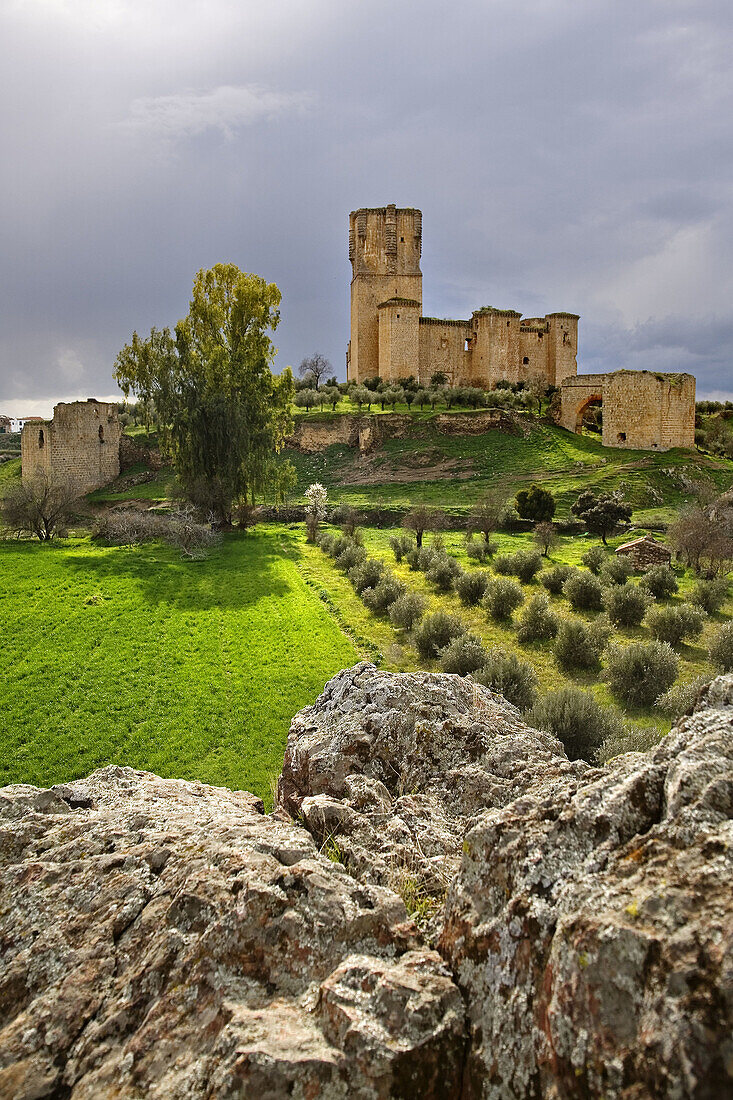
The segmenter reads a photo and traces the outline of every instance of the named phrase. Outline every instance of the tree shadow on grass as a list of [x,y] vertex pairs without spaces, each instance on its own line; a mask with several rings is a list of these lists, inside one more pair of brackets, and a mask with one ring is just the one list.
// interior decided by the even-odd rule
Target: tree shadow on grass
[[96,546],[84,553],[67,555],[64,565],[86,576],[104,592],[105,581],[112,583],[117,579],[132,581],[138,588],[145,602],[152,606],[167,605],[183,611],[203,611],[215,608],[240,609],[258,603],[261,599],[286,596],[292,589],[277,568],[284,558],[292,559],[296,548],[294,540],[285,535],[235,534],[226,535],[221,545],[202,561],[185,560],[173,549],[158,542],[135,547]]

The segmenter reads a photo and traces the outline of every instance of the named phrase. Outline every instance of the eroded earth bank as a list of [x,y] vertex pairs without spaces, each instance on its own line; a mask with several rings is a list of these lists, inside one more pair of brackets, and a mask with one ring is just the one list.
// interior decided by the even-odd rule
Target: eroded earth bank
[[389,674],[364,663],[339,674],[292,723],[274,814],[251,795],[112,766],[49,791],[19,785],[0,790],[0,1097],[16,1100],[247,1097],[259,1100],[400,1097],[510,1100],[585,1098],[719,1098],[733,1095],[733,675],[714,680],[695,708],[652,753],[621,756],[602,768],[568,761],[558,741],[525,725],[512,705],[474,682],[445,674]]

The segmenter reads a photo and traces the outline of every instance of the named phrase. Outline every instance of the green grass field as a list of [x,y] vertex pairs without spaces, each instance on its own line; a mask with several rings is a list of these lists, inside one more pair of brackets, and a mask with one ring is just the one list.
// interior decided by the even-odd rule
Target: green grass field
[[4,623],[2,655],[0,783],[25,782],[43,786],[85,775],[103,764],[120,763],[180,777],[251,790],[269,801],[271,778],[279,774],[290,717],[315,699],[330,676],[363,656],[297,569],[300,538],[293,532],[271,527],[246,536],[231,536],[203,563],[184,562],[168,547],[106,548],[79,539],[47,547],[32,542],[0,542],[0,614]]

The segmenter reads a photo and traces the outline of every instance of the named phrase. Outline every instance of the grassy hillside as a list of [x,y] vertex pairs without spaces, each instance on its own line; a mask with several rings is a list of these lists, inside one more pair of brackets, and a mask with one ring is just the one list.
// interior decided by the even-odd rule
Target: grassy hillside
[[81,539],[45,548],[36,543],[0,542],[0,575],[13,581],[0,587],[0,615],[4,623],[0,696],[0,783],[21,782],[46,785],[84,775],[99,766],[112,762],[249,790],[269,798],[271,776],[278,774],[291,715],[315,698],[329,677],[361,656],[328,609],[297,572],[295,535],[282,528],[269,528],[250,536],[230,536],[206,563],[185,563],[168,547],[103,548]]
[[692,482],[707,480],[723,491],[733,483],[733,462],[723,458],[710,458],[699,453],[676,450],[662,454],[605,448],[591,436],[576,435],[546,424],[528,422],[524,433],[512,434],[496,429],[477,436],[447,436],[438,432],[428,419],[417,423],[408,439],[387,441],[379,450],[361,459],[353,449],[336,443],[320,454],[306,455],[288,452],[299,473],[299,489],[318,479],[329,489],[329,499],[359,505],[391,504],[407,507],[419,501],[455,510],[465,510],[486,490],[500,487],[511,497],[522,487],[536,480],[552,490],[558,501],[558,518],[568,514],[571,502],[582,488],[620,489],[636,509],[640,520],[669,519],[679,505],[691,497]]

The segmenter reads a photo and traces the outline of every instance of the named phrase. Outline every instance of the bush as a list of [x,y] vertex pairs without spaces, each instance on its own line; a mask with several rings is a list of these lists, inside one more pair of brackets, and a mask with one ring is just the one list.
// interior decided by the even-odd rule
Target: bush
[[337,566],[347,572],[356,566],[363,564],[366,560],[367,556],[366,550],[361,546],[355,543],[351,543],[336,556],[334,560]]
[[329,554],[335,559],[339,557],[342,553],[354,544],[352,539],[344,535],[340,535],[331,539]]
[[582,759],[593,761],[603,742],[610,737],[619,735],[623,730],[623,722],[612,707],[601,705],[590,692],[568,685],[541,698],[534,706],[528,718],[531,725],[555,735],[562,743],[569,760]]
[[600,546],[594,545],[587,550],[581,557],[582,562],[590,572],[597,575],[608,559],[608,555],[604,549]]
[[390,574],[385,573],[376,586],[366,588],[361,592],[362,599],[366,606],[376,614],[386,614],[390,608],[406,591],[405,585]]
[[414,640],[416,647],[423,658],[434,658],[449,645],[452,640],[464,633],[466,628],[460,619],[443,611],[438,611],[424,617],[415,631]]
[[520,585],[515,581],[505,577],[499,577],[487,584],[487,588],[481,604],[493,619],[499,621],[510,619],[514,610],[522,604],[524,597]]
[[600,658],[608,642],[611,632],[607,619],[600,615],[591,625],[577,619],[568,619],[561,621],[553,649],[555,658],[559,666],[565,670],[586,669],[597,669],[600,664]]
[[316,538],[316,545],[325,553],[330,554],[336,537],[332,533],[326,532],[320,532]]
[[490,541],[488,542],[481,538],[472,537],[466,540],[466,554],[471,559],[483,563],[486,559],[494,554],[496,550],[496,545]]
[[596,754],[597,763],[603,764],[619,755],[630,752],[646,752],[653,748],[659,741],[662,735],[656,727],[639,727],[624,722],[620,731],[605,740]]
[[493,567],[495,572],[501,575],[512,575],[514,566],[514,556],[510,554],[504,553],[496,556],[493,562]]
[[19,534],[26,533],[36,537],[41,541],[51,541],[55,536],[65,537],[67,525],[72,518],[79,494],[67,483],[42,471],[37,471],[32,477],[14,485],[0,501],[0,515],[9,529]]
[[701,691],[710,681],[710,677],[698,677],[686,684],[675,685],[657,698],[654,705],[668,715],[674,722],[686,715],[691,714]]
[[721,627],[714,636],[709,648],[710,661],[725,672],[733,671],[733,622],[728,622]]
[[436,551],[429,547],[423,548],[415,548],[406,553],[405,558],[411,570],[427,572],[436,557]]
[[678,591],[678,582],[672,569],[666,565],[658,565],[647,569],[642,576],[639,583],[650,592],[652,596],[659,600],[667,599]]
[[646,613],[652,598],[647,591],[632,583],[628,582],[605,589],[603,596],[604,605],[611,621],[614,625],[627,627],[640,625]]
[[456,592],[464,605],[471,606],[479,604],[485,593],[488,582],[487,573],[480,571],[474,570],[465,572],[456,578],[455,585]]
[[403,557],[415,546],[414,540],[410,536],[402,534],[397,536],[390,537],[389,544],[393,552],[396,561],[401,562]]
[[628,581],[633,571],[631,564],[626,558],[620,557],[609,558],[600,571],[599,576],[602,586],[607,587],[613,585],[623,585]]
[[529,602],[519,623],[517,637],[520,643],[527,643],[533,641],[554,638],[558,632],[560,617],[550,609],[548,596],[544,593],[538,593]]
[[558,565],[541,573],[539,578],[540,582],[545,588],[549,592],[554,595],[560,595],[562,591],[565,582],[573,571],[570,566],[562,565]]
[[515,653],[495,647],[488,652],[485,664],[474,673],[474,680],[502,695],[511,703],[522,711],[531,707],[537,695],[537,677],[531,665],[519,659]]
[[96,524],[94,531],[94,537],[113,545],[134,545],[163,537],[163,517],[153,512],[139,512],[126,509],[124,510],[112,510],[103,515]]
[[523,583],[530,583],[542,567],[542,556],[539,551],[519,551],[513,555],[512,571]]
[[679,666],[679,659],[667,642],[652,641],[648,642],[637,642],[625,647],[614,647],[609,656],[606,677],[613,694],[630,706],[642,707],[651,705],[657,697],[671,687],[677,677]]
[[367,588],[373,588],[377,586],[385,570],[385,564],[379,559],[368,558],[362,564],[354,566],[348,573],[348,578],[355,590],[360,595]]
[[701,608],[709,614],[715,614],[719,612],[724,604],[728,594],[728,584],[727,580],[720,578],[710,581],[701,581],[696,584],[690,596],[690,602]]
[[570,575],[563,586],[563,593],[574,610],[600,610],[602,606],[603,591],[600,581],[592,574],[583,570],[577,570]]
[[389,617],[392,625],[411,631],[415,625],[423,616],[426,605],[426,599],[418,593],[406,591],[389,607]]
[[487,659],[487,654],[480,639],[476,636],[468,633],[455,637],[440,655],[442,671],[463,676],[468,675],[483,667]]
[[426,573],[427,579],[436,586],[439,591],[446,592],[452,590],[456,577],[462,572],[460,566],[456,560],[448,555],[441,555],[435,559]]
[[646,624],[655,639],[662,642],[667,642],[674,647],[679,646],[684,640],[697,638],[702,632],[705,616],[703,611],[689,604],[682,604],[677,606],[659,607],[653,607],[649,612],[646,619]]
[[183,508],[167,517],[161,517],[162,525],[161,537],[172,546],[180,550],[183,555],[195,560],[203,560],[208,554],[221,540],[220,533],[212,530],[210,526],[197,521],[192,506]]

